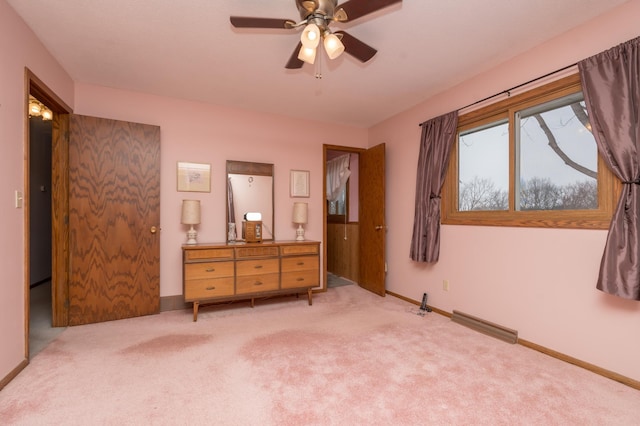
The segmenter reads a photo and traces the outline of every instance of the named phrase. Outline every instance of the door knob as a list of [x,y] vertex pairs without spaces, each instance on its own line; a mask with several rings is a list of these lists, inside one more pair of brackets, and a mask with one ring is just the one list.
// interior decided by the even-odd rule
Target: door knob
[[157,231],[157,227],[155,226],[153,226],[150,228],[150,232],[153,234],[155,234]]
[[377,225],[376,227],[375,225],[375,230],[381,230],[385,227],[381,225]]

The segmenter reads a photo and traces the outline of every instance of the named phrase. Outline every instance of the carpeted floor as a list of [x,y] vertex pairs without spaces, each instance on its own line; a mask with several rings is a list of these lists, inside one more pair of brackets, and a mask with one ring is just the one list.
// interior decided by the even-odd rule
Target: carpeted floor
[[166,312],[159,315],[68,328],[31,360],[31,364],[0,392],[0,424],[7,425],[479,425],[640,425],[640,391],[518,345],[511,345],[463,327],[438,314],[416,315],[416,306],[390,296],[382,298],[351,284],[315,295],[312,307],[303,298],[287,297],[257,301],[255,309],[244,303],[213,306],[202,309],[195,324],[190,310]]
[[30,289],[30,310],[29,333],[29,350],[31,358],[37,354],[59,335],[65,328],[63,327],[52,327],[52,312],[51,281],[47,281]]

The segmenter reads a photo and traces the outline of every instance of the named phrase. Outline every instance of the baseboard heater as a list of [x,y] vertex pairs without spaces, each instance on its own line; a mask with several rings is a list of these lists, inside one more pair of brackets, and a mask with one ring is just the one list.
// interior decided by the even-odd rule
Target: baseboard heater
[[485,334],[513,344],[517,343],[518,338],[517,335],[517,331],[481,319],[455,310],[453,310],[453,314],[450,319],[455,322],[480,332]]

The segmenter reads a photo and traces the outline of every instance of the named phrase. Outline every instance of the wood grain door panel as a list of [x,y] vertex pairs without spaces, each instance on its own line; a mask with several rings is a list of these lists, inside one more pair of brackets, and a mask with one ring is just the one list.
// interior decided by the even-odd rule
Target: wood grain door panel
[[386,228],[385,221],[385,145],[381,144],[367,150],[360,154],[359,199],[359,208],[360,270],[358,285],[381,296],[386,296],[385,281],[386,276],[385,267],[386,258],[385,253]]
[[70,266],[69,289],[69,326],[159,313],[159,236],[160,214],[160,128],[154,126],[85,116],[71,115],[69,147],[69,226]]

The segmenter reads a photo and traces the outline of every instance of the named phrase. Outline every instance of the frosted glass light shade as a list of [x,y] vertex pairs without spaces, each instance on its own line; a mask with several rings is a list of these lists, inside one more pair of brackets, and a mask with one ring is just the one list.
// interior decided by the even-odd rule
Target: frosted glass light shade
[[314,64],[315,59],[316,55],[316,49],[314,48],[308,48],[304,46],[302,46],[300,50],[298,55],[298,59],[299,59],[310,64]]
[[333,60],[341,55],[344,51],[345,47],[341,41],[336,35],[332,34],[327,34],[324,38],[324,47],[327,54],[329,58]]
[[37,102],[33,101],[29,103],[29,113],[34,116],[39,116],[41,113],[42,109],[41,107]]
[[306,26],[301,35],[301,41],[304,47],[311,48],[315,49],[318,45],[320,41],[321,36],[319,27],[315,24],[311,23]]

